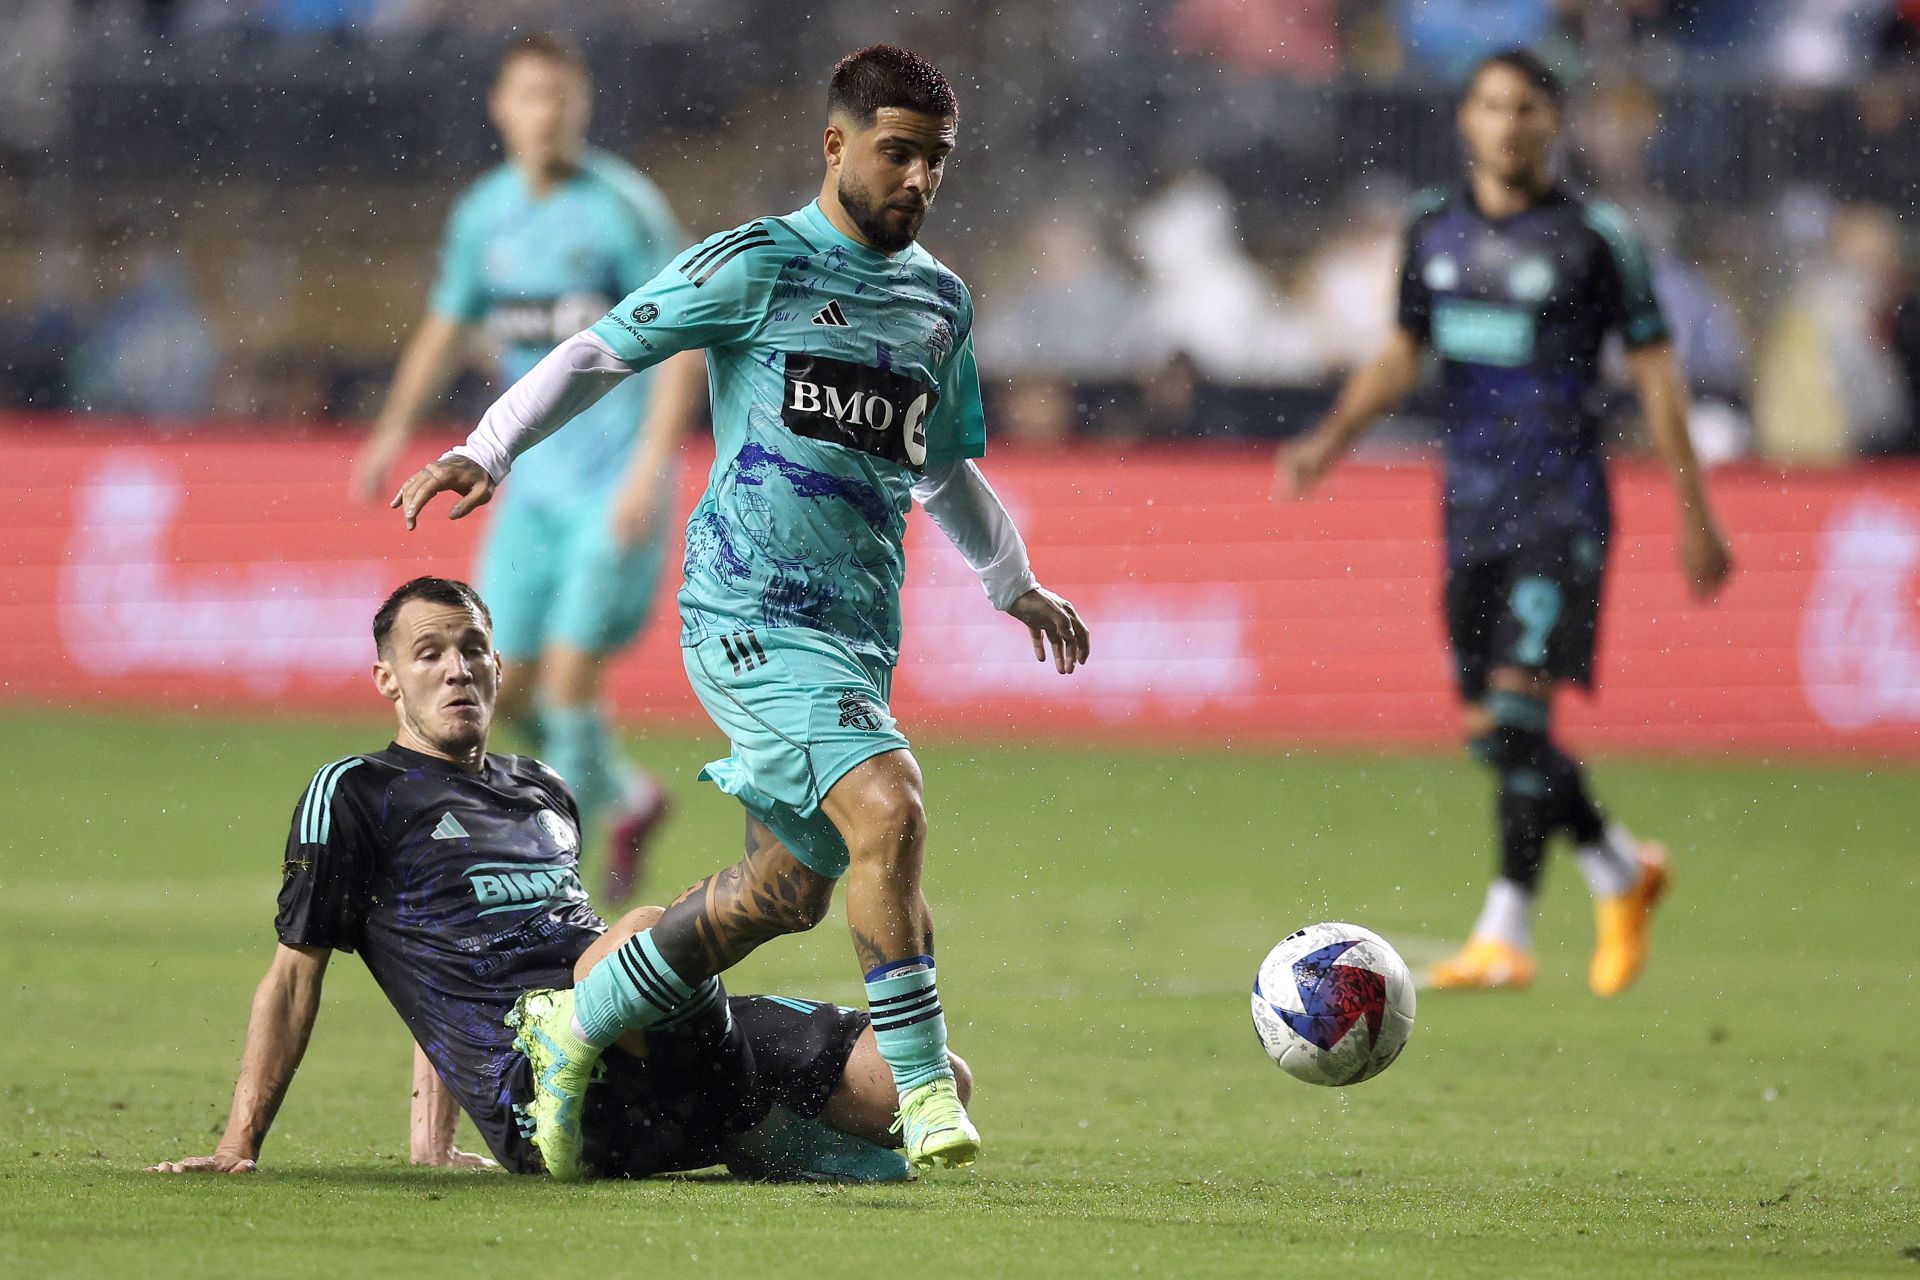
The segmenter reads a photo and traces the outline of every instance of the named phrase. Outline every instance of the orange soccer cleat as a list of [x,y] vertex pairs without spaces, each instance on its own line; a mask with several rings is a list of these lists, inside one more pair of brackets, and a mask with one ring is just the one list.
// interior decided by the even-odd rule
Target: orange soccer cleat
[[1531,984],[1535,963],[1530,953],[1498,939],[1487,937],[1474,937],[1456,954],[1429,967],[1424,974],[1426,985],[1436,989],[1487,990],[1524,990]]
[[1652,912],[1667,888],[1669,877],[1665,847],[1653,842],[1642,842],[1639,847],[1640,873],[1633,887],[1621,895],[1596,901],[1596,944],[1589,975],[1591,989],[1600,996],[1615,996],[1630,987],[1644,967],[1648,949],[1648,926]]

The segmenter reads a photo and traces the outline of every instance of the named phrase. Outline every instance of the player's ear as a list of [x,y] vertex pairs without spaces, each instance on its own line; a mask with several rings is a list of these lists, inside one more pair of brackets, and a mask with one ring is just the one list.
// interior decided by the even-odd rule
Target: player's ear
[[374,665],[372,674],[376,689],[389,701],[398,702],[401,695],[400,685],[396,675],[383,655]]
[[842,161],[847,141],[847,134],[840,124],[830,121],[823,134],[823,157],[830,170],[838,168]]

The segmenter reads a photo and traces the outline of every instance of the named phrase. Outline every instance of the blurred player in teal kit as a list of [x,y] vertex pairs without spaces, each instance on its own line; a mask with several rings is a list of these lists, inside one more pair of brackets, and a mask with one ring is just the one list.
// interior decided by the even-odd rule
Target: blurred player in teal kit
[[[500,503],[482,552],[478,581],[493,609],[497,643],[516,676],[501,693],[502,710],[572,787],[587,831],[609,822],[609,896],[617,902],[633,890],[646,839],[667,809],[665,792],[621,756],[609,732],[601,692],[606,661],[639,634],[655,594],[673,490],[675,445],[694,418],[701,382],[700,357],[692,353],[628,380],[577,421],[565,437],[518,468],[512,496]],[[401,357],[386,408],[356,466],[352,487],[365,501],[389,498],[388,474],[410,439],[416,421],[458,362],[463,338],[477,328],[499,352],[501,377],[510,383],[666,265],[683,244],[678,224],[656,187],[628,164],[584,144],[592,90],[579,52],[549,36],[529,35],[507,48],[489,97],[489,114],[503,141],[508,160],[467,191],[452,213],[429,311]]]
[[599,1052],[625,1032],[682,1019],[718,1000],[717,976],[765,941],[818,923],[840,878],[880,1053],[894,1076],[905,1156],[918,1167],[971,1165],[981,1145],[948,1069],[930,909],[920,887],[928,827],[919,767],[888,703],[899,651],[906,518],[916,500],[979,575],[991,603],[1028,627],[1035,655],[1065,675],[1089,657],[1089,633],[1069,603],[1038,585],[1020,535],[975,464],[987,441],[971,338],[973,303],[962,282],[915,242],[958,138],[958,107],[949,83],[922,57],[880,45],[844,57],[830,81],[819,198],[790,214],[756,219],[693,248],[585,331],[564,342],[498,400],[466,443],[414,475],[397,498],[410,528],[436,491],[458,492],[453,517],[480,506],[523,458],[638,371],[695,348],[707,351],[717,449],[707,491],[688,523],[680,644],[693,690],[733,748],[704,772],[749,814],[747,857],[682,894],[657,922],[598,963],[573,990],[531,993],[515,1011],[521,1046],[535,1068],[534,1142],[550,1175],[580,1176],[580,1102]]

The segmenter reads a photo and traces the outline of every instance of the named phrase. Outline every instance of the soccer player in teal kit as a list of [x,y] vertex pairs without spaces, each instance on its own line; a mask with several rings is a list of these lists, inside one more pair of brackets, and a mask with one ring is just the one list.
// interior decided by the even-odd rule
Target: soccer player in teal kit
[[554,1177],[579,1176],[580,1099],[599,1052],[625,1030],[655,1025],[717,1000],[716,976],[767,939],[810,927],[825,914],[835,881],[846,876],[848,913],[880,1051],[895,1077],[906,1156],[918,1166],[971,1164],[980,1144],[945,1063],[946,1026],[935,982],[932,923],[920,886],[926,831],[919,768],[887,704],[898,648],[905,516],[916,498],[981,576],[992,603],[1029,627],[1036,656],[1065,674],[1089,656],[1088,632],[1068,603],[1037,585],[1019,534],[973,462],[985,445],[966,287],[914,242],[957,139],[957,102],[941,73],[910,51],[878,45],[844,57],[831,80],[820,198],[790,215],[758,219],[700,244],[510,388],[463,446],[415,475],[397,498],[410,526],[435,492],[456,491],[455,517],[485,503],[517,457],[639,369],[695,347],[708,353],[717,455],[706,493],[691,517],[681,605],[683,654],[694,689],[734,749],[703,773],[749,811],[747,857],[683,894],[657,923],[599,963],[573,991],[530,993],[514,1014],[538,1078],[534,1141]]
[[[495,612],[497,641],[515,676],[502,692],[503,711],[572,787],[588,833],[610,818],[609,894],[617,902],[633,887],[643,842],[665,809],[665,794],[623,758],[609,734],[600,695],[604,663],[638,635],[655,593],[672,498],[674,447],[694,418],[699,390],[699,356],[690,354],[628,381],[575,422],[565,438],[521,465],[488,533],[477,580]],[[503,140],[508,159],[464,194],[451,216],[430,309],[399,363],[388,404],[355,469],[354,488],[366,500],[391,497],[385,478],[413,432],[414,423],[454,365],[460,338],[476,328],[498,349],[503,380],[510,384],[623,295],[657,274],[685,242],[672,213],[654,185],[619,159],[585,145],[591,86],[579,52],[550,36],[529,35],[508,46],[489,97],[489,113]]]

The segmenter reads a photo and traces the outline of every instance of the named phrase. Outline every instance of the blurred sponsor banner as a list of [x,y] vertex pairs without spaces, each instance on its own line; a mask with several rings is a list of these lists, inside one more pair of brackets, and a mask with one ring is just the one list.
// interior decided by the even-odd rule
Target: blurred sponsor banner
[[[1346,467],[1310,502],[1271,503],[1266,453],[1155,450],[999,453],[986,468],[1025,532],[1043,581],[1072,598],[1093,627],[1095,660],[1070,677],[1034,660],[1023,628],[990,610],[971,573],[922,516],[911,521],[905,648],[894,708],[910,731],[1018,738],[1396,746],[1449,743],[1457,720],[1441,621],[1437,475],[1429,464]],[[369,616],[386,590],[416,573],[468,574],[484,517],[449,523],[444,502],[409,535],[393,511],[351,503],[344,488],[354,441],[340,437],[51,430],[0,425],[0,696],[42,702],[352,712],[371,710]],[[1735,582],[1714,606],[1692,604],[1676,564],[1673,502],[1658,469],[1631,464],[1615,471],[1618,523],[1602,629],[1599,696],[1566,698],[1568,736],[1584,745],[1682,750],[1920,753],[1920,469],[1900,467],[1789,473],[1745,468],[1716,473],[1712,488],[1740,565]],[[630,723],[704,721],[681,672],[668,582],[645,640],[619,662],[613,694]],[[681,510],[695,497],[708,459],[688,456]]]

